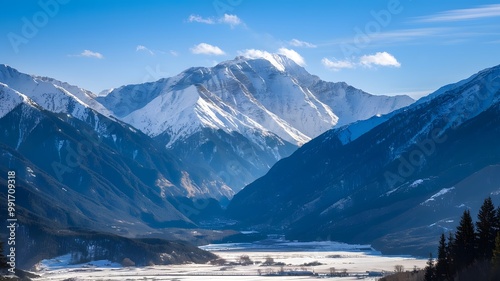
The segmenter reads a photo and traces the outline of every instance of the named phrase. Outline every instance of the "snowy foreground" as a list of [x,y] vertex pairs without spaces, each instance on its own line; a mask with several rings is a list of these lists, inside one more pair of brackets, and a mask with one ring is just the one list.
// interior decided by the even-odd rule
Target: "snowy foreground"
[[[246,281],[257,280],[316,280],[320,278],[327,278],[332,268],[337,272],[347,271],[349,277],[333,277],[332,280],[376,280],[381,277],[368,276],[367,272],[393,272],[395,265],[402,265],[406,270],[411,270],[415,267],[424,268],[426,260],[409,257],[383,256],[368,245],[350,245],[333,242],[309,242],[305,243],[276,240],[258,243],[216,244],[200,247],[216,254],[226,260],[226,265],[194,264],[139,267],[122,267],[118,264],[107,261],[99,261],[78,265],[68,265],[69,254],[55,259],[42,261],[39,265],[39,273],[42,277],[35,280],[62,280],[74,278],[70,280],[145,280],[238,280]],[[300,273],[317,273],[319,276],[264,276],[269,273],[276,273],[281,271]],[[255,263],[251,265],[227,265],[232,262],[237,263],[242,255],[247,255]],[[269,257],[273,258],[275,263],[283,263],[284,265],[265,266],[261,264]],[[322,265],[311,266],[305,264],[319,261]]]

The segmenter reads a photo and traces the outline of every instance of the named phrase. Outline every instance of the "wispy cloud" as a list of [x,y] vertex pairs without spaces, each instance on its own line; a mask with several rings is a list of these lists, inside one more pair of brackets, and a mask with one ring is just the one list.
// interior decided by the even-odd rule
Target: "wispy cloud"
[[428,28],[424,28],[402,29],[384,32],[378,32],[362,35],[354,35],[351,37],[337,38],[326,43],[319,45],[321,47],[329,46],[346,45],[353,46],[350,48],[355,48],[360,49],[369,44],[389,45],[391,44],[405,42],[412,42],[428,38],[432,38],[442,36],[449,36],[453,33],[454,29],[450,28],[436,27],[430,27]]
[[295,47],[301,47],[312,48],[316,48],[317,46],[311,43],[303,41],[296,39],[292,39],[288,44]]
[[475,8],[450,10],[438,13],[434,15],[427,16],[416,18],[416,22],[443,22],[460,21],[476,19],[492,17],[500,17],[500,4],[494,4],[492,5],[486,5]]
[[278,54],[282,54],[291,59],[296,63],[301,66],[305,66],[306,64],[305,60],[299,53],[292,49],[282,48],[281,47],[278,51]]
[[321,61],[322,64],[328,69],[335,71],[339,71],[342,69],[351,69],[356,67],[356,64],[349,60],[339,60],[335,59],[331,60],[327,58],[323,58]]
[[193,14],[189,16],[188,21],[189,22],[194,22],[208,24],[215,24],[216,22],[211,18],[204,18],[198,15],[193,15]]
[[83,52],[75,56],[80,57],[85,57],[92,58],[103,59],[104,57],[101,53],[97,52],[95,52],[88,50],[84,50]]
[[146,47],[142,45],[138,45],[136,48],[136,51],[142,51],[147,53],[151,55],[154,55],[155,53],[153,51]]
[[241,19],[237,16],[236,15],[224,14],[224,16],[220,19],[218,20],[222,23],[229,24],[232,28],[236,26],[241,24],[242,23]]
[[197,45],[190,49],[193,54],[197,54],[214,55],[225,55],[225,52],[220,49],[219,47],[215,46],[205,43],[201,43]]
[[230,25],[232,29],[233,28],[238,25],[243,24],[243,22],[237,15],[225,14],[222,17],[218,18],[204,18],[198,15],[191,14],[188,18],[188,22],[193,22],[207,24],[225,24]]
[[416,40],[425,37],[429,37],[434,36],[445,33],[450,30],[446,28],[418,28],[416,29],[405,29],[379,33],[372,36],[372,39],[377,41],[381,40],[383,41],[387,40],[398,41],[405,41]]
[[370,68],[375,66],[390,67],[394,67],[398,68],[402,65],[400,63],[394,56],[387,52],[379,52],[369,55],[364,55],[358,58],[352,59],[339,60],[335,59],[331,60],[327,58],[322,58],[321,62],[326,68],[335,71],[339,71],[342,69],[353,69],[359,66]]

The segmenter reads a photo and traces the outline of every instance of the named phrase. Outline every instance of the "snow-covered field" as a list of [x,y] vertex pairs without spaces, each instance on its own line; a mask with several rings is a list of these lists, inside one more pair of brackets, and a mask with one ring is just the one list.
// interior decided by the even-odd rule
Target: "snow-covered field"
[[[240,280],[244,281],[259,280],[314,280],[327,277],[322,275],[329,274],[332,267],[337,272],[347,271],[350,275],[349,277],[336,277],[332,280],[358,280],[363,276],[367,280],[376,280],[380,277],[367,277],[367,271],[376,272],[393,272],[395,265],[403,265],[405,269],[411,270],[415,267],[424,268],[426,260],[407,257],[383,256],[368,245],[350,245],[333,242],[309,242],[305,243],[277,240],[272,242],[258,243],[217,244],[201,247],[216,254],[227,261],[225,265],[195,264],[139,267],[124,268],[117,264],[106,261],[99,261],[81,265],[67,265],[68,255],[51,260],[46,260],[41,263],[39,273],[42,277],[35,280],[62,280],[75,278],[71,280],[183,280],[189,281],[200,280]],[[302,272],[306,271],[316,273],[320,276],[263,276],[267,273],[272,272],[276,273],[282,270],[286,272]],[[230,265],[231,261],[236,264],[242,255],[246,255],[255,263],[251,265]],[[269,257],[273,258],[275,263],[283,263],[284,265],[263,266],[262,263]],[[322,264],[317,266],[303,265],[317,261]]]

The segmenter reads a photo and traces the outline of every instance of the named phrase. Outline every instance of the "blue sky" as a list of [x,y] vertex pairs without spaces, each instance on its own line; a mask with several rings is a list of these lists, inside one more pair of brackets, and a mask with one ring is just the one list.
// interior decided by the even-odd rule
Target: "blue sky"
[[26,73],[52,77],[97,92],[122,85],[150,81],[175,75],[191,66],[210,66],[240,55],[255,56],[265,52],[286,54],[304,66],[309,72],[329,81],[342,81],[373,94],[409,94],[414,97],[419,97],[449,83],[455,82],[488,67],[500,64],[500,5],[492,1],[433,1],[432,5],[414,0],[352,1],[342,0],[306,1],[280,0],[272,1],[250,0],[155,1],[42,0],[38,1],[8,0],[2,1],[0,33],[0,61]]

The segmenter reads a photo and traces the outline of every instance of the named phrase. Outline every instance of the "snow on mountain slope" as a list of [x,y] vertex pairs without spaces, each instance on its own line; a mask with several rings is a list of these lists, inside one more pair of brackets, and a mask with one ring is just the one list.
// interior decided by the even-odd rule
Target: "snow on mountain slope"
[[174,77],[140,85],[131,85],[112,90],[97,99],[118,117],[153,137],[167,131],[171,137],[168,146],[187,137],[202,128],[222,129],[227,132],[235,131],[245,136],[249,136],[248,129],[256,130],[266,134],[272,133],[284,140],[299,146],[337,125],[346,124],[361,119],[365,119],[377,114],[384,114],[414,102],[411,98],[404,96],[393,97],[373,96],[342,83],[333,83],[325,82],[314,76],[285,56],[273,54],[263,58],[252,58],[238,57],[234,60],[223,62],[212,68],[191,68]]
[[[376,115],[368,119],[354,122],[326,133],[330,135],[328,139],[335,136],[344,144],[351,142],[370,130],[388,120],[394,116],[404,111],[411,110],[415,110],[424,106],[436,98],[442,98],[444,102],[439,110],[437,110],[430,122],[437,122],[440,120],[448,123],[442,127],[443,131],[451,127],[456,127],[468,120],[478,115],[500,99],[500,96],[495,94],[500,90],[500,66],[483,70],[461,81],[444,86],[432,93],[420,99],[413,104],[409,108],[403,107],[384,115]],[[428,133],[428,130],[423,129],[419,135]]]
[[34,105],[33,101],[24,95],[8,87],[6,84],[0,83],[0,119],[7,114],[23,102],[30,105]]
[[51,78],[31,76],[20,72],[6,65],[0,65],[0,82],[6,84],[10,88],[15,90],[25,95],[45,109],[55,113],[67,113],[81,120],[85,120],[88,109],[93,109],[104,115],[109,116],[110,112],[95,100],[95,96],[88,91]]
[[323,102],[332,108],[332,109],[340,118],[337,126],[341,126],[347,124],[360,120],[364,120],[374,116],[379,116],[400,108],[404,107],[413,103],[413,100],[407,96],[398,96],[394,97],[379,95],[371,95],[344,83],[333,83],[319,80],[311,88]]
[[[474,201],[478,203],[498,190],[498,186],[484,184],[496,180],[490,175],[476,177],[485,181],[467,181],[466,189],[460,189],[458,183],[488,167],[497,166],[500,160],[500,150],[498,144],[500,133],[500,65],[480,72],[461,82],[440,89],[429,98],[406,107],[392,113],[329,131],[303,146],[290,156],[281,160],[264,176],[248,185],[232,199],[227,209],[228,213],[248,228],[282,230],[293,239],[340,239],[345,242],[354,241],[366,243],[376,240],[384,247],[397,251],[406,247],[418,251],[428,242],[430,224],[447,218],[442,212],[466,202]],[[463,191],[463,195],[457,200],[455,194]],[[431,235],[438,236],[443,230],[436,228],[439,232]]]
[[205,177],[211,182],[231,182],[230,186],[235,192],[265,173],[276,161],[291,154],[296,148],[335,126],[389,112],[412,102],[410,98],[405,96],[391,97],[373,96],[342,83],[325,82],[308,72],[286,56],[270,54],[262,58],[237,57],[233,60],[223,62],[211,68],[199,67],[190,68],[175,76],[148,83],[124,86],[95,95],[78,87],[49,78],[23,74],[5,65],[0,65],[0,82],[28,97],[45,109],[55,113],[64,113],[88,123],[101,135],[106,131],[100,129],[102,116],[94,115],[93,109],[105,116],[114,116],[154,138],[190,166],[210,171]]

